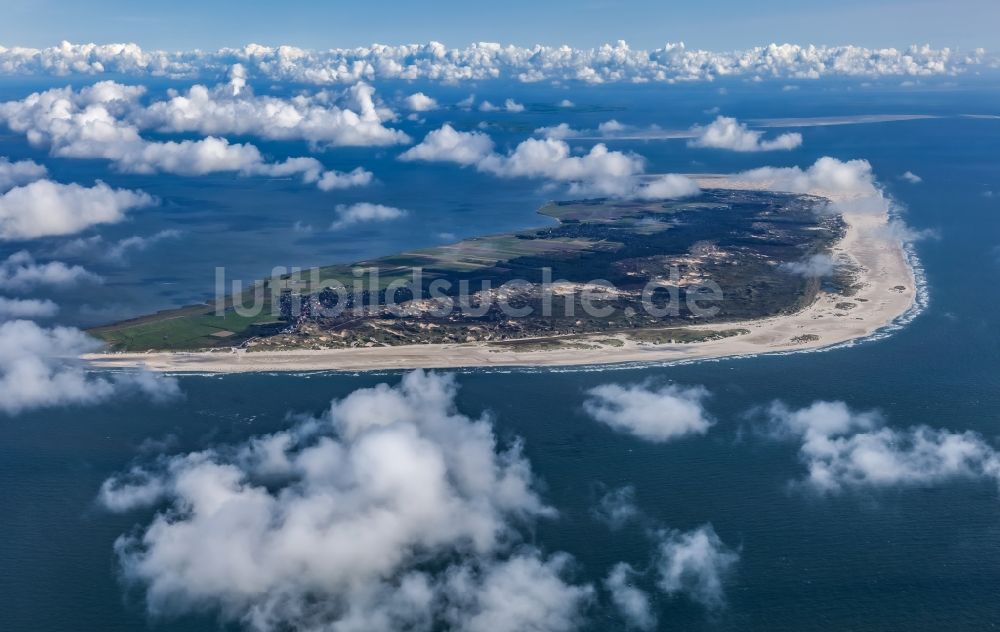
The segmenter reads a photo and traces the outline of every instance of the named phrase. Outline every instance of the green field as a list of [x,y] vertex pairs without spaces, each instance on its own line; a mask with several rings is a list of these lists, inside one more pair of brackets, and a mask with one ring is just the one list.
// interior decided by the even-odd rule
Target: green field
[[235,340],[245,340],[256,335],[267,335],[275,328],[266,326],[280,324],[267,308],[260,316],[248,317],[239,315],[231,308],[227,309],[222,317],[216,315],[214,305],[201,305],[172,311],[90,330],[91,334],[107,342],[112,350],[147,350],[151,349],[178,350],[231,346]]

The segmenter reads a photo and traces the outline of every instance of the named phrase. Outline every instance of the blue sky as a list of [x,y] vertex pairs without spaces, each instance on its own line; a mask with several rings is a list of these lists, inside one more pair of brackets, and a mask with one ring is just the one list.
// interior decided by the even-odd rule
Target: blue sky
[[538,43],[584,47],[625,38],[633,47],[657,47],[668,41],[683,41],[692,47],[727,50],[777,42],[901,47],[913,43],[929,43],[936,46],[1000,48],[1000,3],[995,0],[848,0],[816,2],[805,0],[718,0],[695,2],[668,0],[487,1],[435,0],[432,4],[405,0],[370,0],[363,2],[285,0],[281,2],[178,0],[163,2],[32,0],[4,0],[0,25],[0,45],[49,46],[64,38],[74,42],[134,41],[145,47],[169,49],[215,48],[252,42],[320,48],[385,43],[421,43],[436,39],[450,46],[462,46],[474,41],[497,41],[522,45]]

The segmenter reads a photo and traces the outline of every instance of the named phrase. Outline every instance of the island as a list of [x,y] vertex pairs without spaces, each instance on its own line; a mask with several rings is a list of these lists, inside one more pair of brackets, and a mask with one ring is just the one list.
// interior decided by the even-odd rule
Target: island
[[93,329],[91,333],[107,343],[107,351],[86,356],[95,366],[202,372],[360,370],[492,366],[553,366],[672,361],[822,348],[872,334],[912,308],[917,285],[902,243],[887,227],[886,213],[838,211],[831,192],[788,193],[725,176],[700,176],[701,195],[683,200],[594,199],[550,202],[538,211],[553,221],[548,227],[463,240],[457,243],[348,264],[277,274],[211,302],[162,312]]

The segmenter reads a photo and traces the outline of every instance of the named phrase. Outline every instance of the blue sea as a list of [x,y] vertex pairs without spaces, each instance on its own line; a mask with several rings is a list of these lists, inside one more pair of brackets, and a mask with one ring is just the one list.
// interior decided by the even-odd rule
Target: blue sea
[[[928,304],[914,319],[886,336],[822,352],[734,359],[684,365],[562,370],[461,370],[458,409],[474,417],[489,410],[500,438],[521,437],[545,501],[559,512],[525,536],[545,552],[565,551],[574,557],[573,579],[598,584],[617,561],[646,566],[650,545],[640,524],[613,531],[591,511],[604,491],[630,484],[648,522],[685,530],[707,523],[741,556],[726,586],[726,606],[716,612],[652,591],[662,630],[983,630],[1000,626],[1000,493],[994,480],[959,480],[926,486],[857,490],[830,496],[803,494],[788,483],[805,475],[794,444],[760,441],[749,429],[748,411],[778,399],[798,408],[817,400],[843,400],[855,409],[880,409],[892,427],[920,425],[978,432],[997,447],[1000,439],[1000,119],[964,117],[968,114],[1000,114],[1000,89],[970,77],[953,84],[938,79],[915,86],[829,81],[799,83],[792,91],[772,82],[568,87],[484,83],[474,88],[479,99],[515,98],[528,109],[519,115],[445,109],[398,125],[417,139],[447,120],[466,130],[484,121],[500,148],[512,147],[538,127],[564,122],[590,129],[611,118],[630,125],[682,129],[714,119],[714,111],[744,119],[926,113],[931,119],[770,130],[802,132],[805,143],[795,151],[747,154],[688,148],[683,140],[608,141],[609,147],[642,154],[649,172],[731,172],[765,165],[806,167],[822,156],[867,159],[909,226],[936,234],[914,245],[926,282]],[[61,304],[60,323],[88,326],[211,298],[217,265],[231,278],[258,279],[277,265],[302,267],[357,260],[476,235],[544,225],[536,209],[560,193],[529,179],[502,179],[455,166],[398,162],[398,149],[334,149],[317,155],[327,166],[345,171],[364,164],[379,180],[373,187],[325,194],[294,181],[214,176],[187,178],[120,174],[103,161],[54,159],[7,130],[1,130],[0,155],[43,161],[58,180],[144,189],[161,202],[99,232],[108,241],[172,229],[180,232],[117,264],[92,256],[60,256],[103,275],[105,283],[47,295]],[[142,458],[144,441],[175,437],[171,452],[190,451],[287,427],[289,411],[316,414],[355,389],[401,379],[389,374],[264,374],[179,377],[184,400],[161,405],[130,397],[100,405],[29,412],[0,420],[0,630],[37,632],[75,630],[216,630],[220,625],[212,613],[151,620],[138,593],[122,586],[113,549],[114,539],[147,523],[151,513],[109,514],[95,502],[102,481]],[[705,406],[718,422],[707,435],[656,445],[612,430],[588,417],[581,408],[588,388],[605,383],[629,384],[647,380],[704,386],[712,393]],[[336,205],[363,201],[391,205],[410,211],[401,221],[329,232]],[[422,89],[444,103],[460,101],[471,89],[387,83],[376,87],[386,97]],[[4,79],[0,100],[14,99],[59,82]],[[0,244],[0,259],[26,246],[40,257],[59,250],[65,239]],[[622,629],[616,613],[598,603],[588,612],[594,630]],[[306,143],[254,141],[271,156],[305,155]],[[565,97],[576,103],[570,111],[551,106]],[[923,178],[918,185],[900,179],[907,170]],[[179,84],[152,84],[153,93]]]

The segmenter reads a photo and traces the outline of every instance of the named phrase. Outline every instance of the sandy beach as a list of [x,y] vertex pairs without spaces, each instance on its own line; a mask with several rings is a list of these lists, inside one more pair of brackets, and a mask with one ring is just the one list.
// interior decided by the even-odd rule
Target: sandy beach
[[[822,292],[812,304],[795,314],[750,321],[694,326],[703,329],[745,328],[749,333],[717,340],[680,344],[639,343],[620,335],[621,347],[597,342],[610,338],[607,334],[595,335],[593,339],[575,337],[572,341],[594,347],[523,351],[508,350],[484,343],[434,344],[319,350],[249,351],[235,349],[200,352],[168,352],[91,354],[84,357],[94,368],[144,368],[155,371],[213,373],[344,370],[349,371],[431,368],[598,365],[620,363],[657,363],[818,349],[869,336],[907,312],[916,300],[916,281],[902,244],[890,228],[887,213],[843,212],[847,228],[842,239],[833,247],[833,256],[849,258],[858,270],[858,291],[850,297]],[[737,181],[725,176],[699,176],[695,178],[702,187],[769,189],[770,183],[758,181]],[[808,192],[836,200],[836,195],[820,190]],[[846,301],[855,305],[850,310],[836,307]]]

